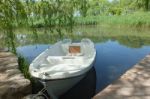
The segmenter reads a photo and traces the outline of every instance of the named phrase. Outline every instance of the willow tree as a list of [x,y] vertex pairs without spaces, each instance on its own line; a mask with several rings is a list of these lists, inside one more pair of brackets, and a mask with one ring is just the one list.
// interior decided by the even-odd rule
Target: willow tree
[[24,7],[22,3],[23,2],[21,2],[18,0],[1,0],[0,3],[0,19],[1,17],[0,21],[1,31],[2,29],[6,36],[5,40],[6,39],[5,41],[8,42],[5,44],[7,44],[9,49],[11,49],[14,53],[16,52],[15,47],[15,39],[14,28],[18,26],[22,23],[21,21],[26,18],[26,15]]
[[[86,3],[87,5],[87,0],[45,0],[0,0],[0,29],[4,31],[6,35],[6,41],[9,49],[13,49],[13,52],[15,52],[15,36],[14,29],[20,26],[22,26],[24,27],[25,25],[31,27],[29,26],[33,27],[39,20],[43,20],[42,21],[41,25],[44,27],[49,27],[47,28],[56,27],[59,34],[61,37],[61,33],[60,29],[63,25],[72,29],[74,24],[74,14],[76,11],[80,11],[85,17],[86,10],[87,8]],[[33,28],[33,33],[35,34],[36,38],[38,37],[35,28]]]

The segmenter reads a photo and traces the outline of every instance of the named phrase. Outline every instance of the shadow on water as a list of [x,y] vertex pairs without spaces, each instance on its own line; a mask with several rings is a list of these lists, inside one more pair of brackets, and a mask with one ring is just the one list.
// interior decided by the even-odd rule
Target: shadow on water
[[91,99],[95,93],[96,83],[96,75],[94,67],[93,67],[81,81],[72,88],[66,93],[59,98],[61,99]]

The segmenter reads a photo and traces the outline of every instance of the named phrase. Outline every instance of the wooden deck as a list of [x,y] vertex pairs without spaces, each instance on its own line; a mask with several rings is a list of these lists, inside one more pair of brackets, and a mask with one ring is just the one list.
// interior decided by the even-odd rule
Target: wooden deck
[[147,56],[132,68],[125,73],[120,79],[116,81],[112,84],[110,85],[101,92],[94,96],[93,99],[150,99],[150,55],[147,55]]
[[18,58],[13,54],[9,52],[3,51],[5,50],[0,50],[0,99],[21,99],[22,96],[23,98],[23,96],[28,94],[31,93],[31,85],[29,80],[24,78],[23,74],[22,74],[18,68],[18,61],[17,63]]

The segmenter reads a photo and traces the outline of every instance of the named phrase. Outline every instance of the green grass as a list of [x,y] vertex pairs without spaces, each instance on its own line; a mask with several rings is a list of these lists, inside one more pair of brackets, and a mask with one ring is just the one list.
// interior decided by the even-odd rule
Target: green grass
[[29,63],[28,65],[26,61],[22,56],[18,56],[18,60],[19,68],[24,75],[25,78],[30,79],[31,79],[31,77],[29,73]]
[[[120,15],[104,16],[92,16],[80,17],[76,17],[74,18],[75,24],[76,25],[98,25],[96,24],[103,25],[116,25],[131,26],[142,27],[142,26],[146,27],[150,27],[150,20],[149,15],[150,17],[150,12],[133,12],[135,13],[124,15]],[[43,27],[48,27],[52,26],[53,28],[54,24],[54,23],[49,24],[49,23],[46,25],[45,26],[44,19],[37,19],[39,20],[35,19],[37,20],[33,20],[34,22],[32,26],[30,22],[29,26],[32,27],[38,28]],[[63,25],[62,26],[63,28]]]
[[90,16],[84,17],[86,18],[80,17],[75,19],[76,25],[80,24],[81,25],[91,25],[95,24],[108,25],[121,25],[130,26],[134,26],[138,27],[138,26],[142,27],[143,26],[150,27],[150,20],[149,15],[150,17],[150,12],[134,12],[136,13],[126,15],[122,15],[118,16],[119,15],[109,16]]

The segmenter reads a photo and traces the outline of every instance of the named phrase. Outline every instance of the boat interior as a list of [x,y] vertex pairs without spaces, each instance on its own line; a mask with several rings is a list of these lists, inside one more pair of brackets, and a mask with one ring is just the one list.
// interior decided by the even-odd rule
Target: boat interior
[[74,43],[70,41],[72,40],[65,40],[57,43],[50,48],[45,51],[38,56],[33,62],[32,64],[34,68],[34,73],[42,74],[43,73],[47,73],[47,75],[51,75],[51,77],[61,77],[60,75],[74,74],[76,72],[80,71],[84,68],[86,68],[90,64],[93,59],[94,51],[94,46],[91,42],[87,40],[83,40],[80,42]]

